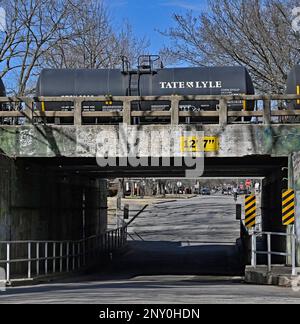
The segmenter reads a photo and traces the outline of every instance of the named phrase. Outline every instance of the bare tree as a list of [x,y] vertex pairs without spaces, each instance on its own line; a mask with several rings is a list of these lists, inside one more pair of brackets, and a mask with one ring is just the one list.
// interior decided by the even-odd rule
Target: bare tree
[[15,94],[22,95],[32,92],[28,87],[31,79],[39,70],[39,60],[59,41],[70,39],[73,31],[70,28],[70,22],[69,18],[72,3],[68,0],[61,1],[57,0],[16,0],[12,1],[7,1],[3,4],[8,14],[8,26],[7,30],[2,36],[0,47],[0,63],[1,67],[6,66],[2,71],[2,77],[6,76],[10,71],[15,73],[9,77],[16,76],[15,85]]
[[172,46],[164,50],[175,59],[197,66],[208,65],[229,65],[236,64],[246,66],[250,71],[254,79],[258,91],[283,92],[286,82],[288,72],[293,65],[297,64],[300,58],[300,36],[292,28],[292,9],[297,5],[297,1],[289,0],[210,0],[208,13],[204,13],[196,17],[192,12],[188,12],[184,15],[174,15],[176,26],[163,33],[173,41]]
[[[23,42],[23,38],[20,34],[25,25],[24,21],[19,21],[19,14],[18,9],[15,5],[14,7],[7,11],[7,15],[6,30],[0,33],[0,65],[1,69],[0,73],[0,77],[4,77],[8,73],[14,69],[22,66],[20,65],[12,63],[13,60],[21,55],[21,51],[20,46]],[[5,2],[1,4],[7,7],[9,2],[5,0]]]
[[36,78],[42,68],[48,67],[53,68],[108,68],[120,66],[120,55],[127,55],[132,59],[146,48],[148,44],[145,40],[136,38],[128,24],[116,32],[112,25],[110,17],[102,0],[5,0],[0,3],[7,11],[7,30],[0,34],[0,77],[5,78],[6,83],[12,85],[14,95],[26,95],[34,92]]
[[149,46],[146,40],[135,37],[130,26],[127,22],[120,30],[120,32],[116,32],[111,23],[112,20],[103,2],[98,0],[82,0],[79,4],[74,4],[72,12],[72,19],[73,23],[72,27],[75,37],[70,41],[61,40],[54,45],[44,58],[44,66],[59,68],[88,68],[92,69],[103,68],[112,68],[120,66],[120,56],[125,55],[133,60]]

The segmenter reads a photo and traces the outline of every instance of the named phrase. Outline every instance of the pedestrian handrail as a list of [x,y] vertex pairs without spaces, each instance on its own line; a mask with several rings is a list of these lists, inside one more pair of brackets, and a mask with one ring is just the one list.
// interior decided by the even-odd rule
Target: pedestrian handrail
[[[299,123],[300,111],[295,109],[289,109],[289,103],[298,102],[300,95],[291,95],[270,94],[266,95],[234,95],[180,96],[176,95],[168,96],[146,96],[142,97],[126,96],[117,96],[113,97],[101,96],[75,97],[71,96],[59,97],[38,97],[34,98],[26,97],[0,97],[0,121],[10,118],[14,121],[19,118],[24,118],[30,123],[35,124],[41,121],[47,124],[56,124],[48,119],[58,119],[62,118],[74,119],[71,123],[77,126],[84,124],[84,118],[117,118],[118,121],[130,125],[132,121],[142,117],[153,117],[169,119],[172,125],[177,125],[181,123],[180,119],[196,117],[211,118],[212,120],[219,119],[219,124],[222,126],[232,123],[249,123],[252,117],[267,125],[272,124]],[[181,107],[179,103],[188,101],[210,101],[217,102],[217,109],[213,111],[198,110],[194,111]],[[133,104],[137,102],[144,102],[151,101],[169,102],[169,107],[167,110],[139,111],[132,109]],[[118,103],[119,108],[115,111],[110,107],[111,110],[107,111],[90,108],[93,103],[104,103],[108,101],[114,103]],[[247,108],[247,102],[259,104],[260,102],[260,107],[252,111],[245,109],[241,111],[235,111],[230,109],[231,103],[239,103]],[[47,110],[47,103],[60,103],[66,107],[62,110],[56,111]],[[100,124],[105,124],[105,122],[97,122]],[[14,122],[10,125],[16,125]]]
[[[257,265],[257,255],[267,255],[267,262],[268,272],[272,272],[272,256],[280,256],[291,257],[292,261],[292,275],[295,276],[297,275],[296,260],[296,246],[297,238],[296,234],[292,233],[265,232],[258,232],[254,231],[254,232],[250,234],[252,238],[251,256],[251,266],[256,269]],[[291,253],[285,252],[272,251],[272,236],[290,237],[292,242]],[[267,251],[257,251],[257,236],[267,236]]]
[[145,241],[142,237],[141,235],[136,232],[131,232],[133,233],[128,233],[128,235],[132,241],[136,241],[136,238],[135,240],[134,235],[138,237],[139,241]]
[[127,226],[125,226],[97,236],[92,236],[84,239],[73,241],[0,241],[0,250],[6,257],[5,261],[0,259],[0,264],[5,266],[7,283],[14,279],[26,279],[30,280],[42,276],[46,276],[50,274],[69,272],[77,270],[90,265],[95,262],[96,258],[102,254],[107,254],[123,247],[127,241]]

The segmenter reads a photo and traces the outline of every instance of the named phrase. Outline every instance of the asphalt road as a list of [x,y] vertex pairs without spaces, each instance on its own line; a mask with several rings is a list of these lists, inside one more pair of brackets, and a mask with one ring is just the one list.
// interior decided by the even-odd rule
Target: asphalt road
[[10,288],[5,292],[0,294],[0,303],[85,303],[102,304],[106,303],[119,304],[158,304],[181,303],[187,304],[228,303],[300,303],[300,292],[295,292],[291,289],[274,287],[252,286],[244,284],[241,277],[241,266],[239,250],[236,245],[236,240],[239,236],[239,222],[235,220],[235,205],[232,197],[202,197],[193,199],[176,201],[152,206],[138,218],[130,229],[130,233],[137,239],[136,232],[144,241],[140,239],[130,242],[128,249],[121,254],[113,255],[112,267],[108,270],[91,275],[78,277],[52,284],[44,284],[32,287],[16,288]]
[[[206,196],[189,199],[184,199],[171,202],[161,203],[147,208],[144,213],[139,216],[129,229],[130,234],[138,233],[145,241],[162,241],[173,242],[196,241],[204,243],[220,243],[235,244],[240,235],[240,223],[236,219],[236,208],[234,200],[232,196],[223,196]],[[131,213],[132,217],[141,208],[141,206],[137,206],[131,205],[130,208],[136,210]],[[139,239],[135,235],[134,239]]]
[[295,292],[291,289],[280,288],[276,287],[252,286],[246,285],[240,282],[236,279],[219,277],[174,276],[137,277],[130,279],[126,278],[110,279],[93,276],[93,277],[73,279],[73,282],[68,282],[53,284],[42,285],[33,287],[19,288],[11,288],[5,293],[0,293],[0,304],[5,303],[22,303],[51,304],[55,303],[66,304],[88,303],[93,304],[195,304],[282,304],[300,304],[300,292]]
[[240,222],[236,221],[235,212],[236,207],[233,197],[213,196],[207,196],[162,203],[151,206],[142,213],[128,229],[130,236],[133,240],[123,255],[119,255],[114,258],[114,269],[124,272],[129,271],[138,275],[172,275],[186,274],[195,275],[242,275],[244,271],[240,251],[236,243],[240,235]]

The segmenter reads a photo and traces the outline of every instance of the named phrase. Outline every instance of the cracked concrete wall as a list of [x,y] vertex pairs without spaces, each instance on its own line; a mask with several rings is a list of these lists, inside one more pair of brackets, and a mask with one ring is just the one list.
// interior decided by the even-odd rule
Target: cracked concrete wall
[[[118,136],[120,127],[107,125],[83,126],[47,126],[37,125],[35,126],[0,126],[0,150],[7,155],[14,157],[57,157],[61,156],[70,157],[95,157],[100,145],[97,145],[97,137],[101,138],[106,132],[110,132],[114,136]],[[195,130],[204,132],[206,136],[218,136],[220,141],[220,152],[208,153],[207,156],[212,157],[236,157],[254,155],[286,156],[290,153],[300,151],[300,125],[274,125],[270,126],[258,125],[229,125],[224,128],[222,128],[217,125],[208,126],[204,125],[182,125],[176,128],[182,131],[190,131]],[[145,131],[145,136],[149,135],[152,130],[158,133],[166,132],[170,137],[175,129],[168,125],[146,125],[139,127],[139,130]],[[141,145],[140,149],[140,153],[145,152],[145,145]],[[157,143],[153,150],[162,148]]]

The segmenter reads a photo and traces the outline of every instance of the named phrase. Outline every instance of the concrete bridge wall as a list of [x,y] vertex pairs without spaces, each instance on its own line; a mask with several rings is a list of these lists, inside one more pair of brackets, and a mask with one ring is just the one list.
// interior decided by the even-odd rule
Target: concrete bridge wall
[[[97,152],[97,137],[105,133],[109,132],[118,136],[119,132],[119,126],[100,125],[92,126],[58,126],[37,125],[33,126],[0,126],[0,151],[11,157],[58,157],[62,156],[67,157],[95,157]],[[184,131],[203,131],[206,136],[215,136],[219,138],[220,144],[220,150],[217,152],[206,153],[210,157],[237,157],[257,155],[288,156],[291,152],[300,152],[300,125],[295,124],[275,125],[268,126],[264,125],[256,125],[244,124],[242,125],[228,125],[224,127],[217,125],[182,125],[174,127],[167,125],[153,125],[139,126],[139,130],[143,131],[146,135],[153,131],[160,133],[165,132],[171,136],[174,130],[177,129]],[[143,145],[139,153],[148,152]],[[162,149],[158,143],[156,147],[158,151]]]
[[[2,239],[27,239],[29,234],[31,239],[43,237],[45,239],[71,239],[80,237],[82,233],[82,188],[86,188],[86,204],[92,207],[86,209],[86,234],[89,235],[104,229],[106,222],[105,216],[99,218],[98,206],[101,215],[105,215],[106,199],[103,188],[98,192],[100,184],[96,180],[89,182],[88,178],[83,179],[75,176],[67,180],[49,170],[45,170],[42,165],[32,167],[37,175],[32,177],[21,161],[19,173],[17,167],[20,163],[2,158],[1,163],[1,175],[10,173],[10,179],[0,178],[1,187],[0,200],[1,207],[0,216],[0,233]],[[118,138],[119,126],[98,125],[92,126],[60,126],[32,125],[30,126],[0,126],[0,149],[3,154],[13,158],[28,158],[34,160],[38,158],[70,158],[95,158],[98,148],[96,138],[104,132],[109,132]],[[220,149],[215,152],[206,153],[206,158],[237,158],[269,156],[273,158],[285,158],[294,155],[294,176],[290,184],[295,186],[299,202],[300,196],[299,154],[300,150],[300,125],[294,124],[272,125],[242,124],[244,125],[181,125],[175,127],[183,131],[202,131],[207,136],[217,136],[220,143]],[[264,230],[285,230],[281,225],[281,190],[288,185],[283,180],[287,175],[279,168],[270,171],[266,176],[264,184],[263,209]],[[152,131],[165,132],[171,136],[174,128],[168,125],[148,125],[139,127],[144,133],[145,139]],[[142,144],[138,152],[141,156],[150,151]],[[157,152],[161,152],[161,144],[157,143]],[[284,247],[284,242],[278,242],[279,248]],[[300,230],[298,221],[298,234]]]
[[[106,231],[107,225],[107,186],[105,180],[96,179],[70,175],[62,175],[43,166],[21,161],[16,161],[8,157],[0,156],[0,241],[34,240],[39,241],[79,240],[85,237],[100,234]],[[0,259],[6,258],[5,246],[3,244],[0,253]],[[20,258],[20,246],[18,251],[12,250],[12,257],[17,254]],[[88,197],[85,201],[84,196]]]

